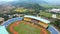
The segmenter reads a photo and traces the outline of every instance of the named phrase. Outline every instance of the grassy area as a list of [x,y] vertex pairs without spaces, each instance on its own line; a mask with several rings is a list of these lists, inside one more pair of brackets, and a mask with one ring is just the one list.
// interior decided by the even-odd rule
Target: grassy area
[[56,6],[44,4],[41,4],[41,6],[48,9],[49,8],[60,8],[60,6]]
[[18,32],[20,34],[40,34],[40,29],[33,27],[31,27],[31,26],[27,24],[27,26],[25,23],[21,23],[21,24],[15,27],[14,30]]
[[60,15],[57,15],[57,18],[60,18]]
[[43,12],[43,11],[38,14],[48,17],[52,17],[52,14],[51,13]]
[[[51,19],[52,15],[52,14],[48,12],[42,11],[39,13],[39,15],[47,17],[50,17]],[[60,15],[56,14],[57,18],[60,18]]]

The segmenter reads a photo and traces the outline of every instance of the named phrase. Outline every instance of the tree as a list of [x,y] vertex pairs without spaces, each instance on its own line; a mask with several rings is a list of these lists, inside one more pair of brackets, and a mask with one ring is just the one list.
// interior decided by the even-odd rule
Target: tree
[[60,28],[60,20],[58,19],[53,22],[51,23],[53,24],[59,28]]

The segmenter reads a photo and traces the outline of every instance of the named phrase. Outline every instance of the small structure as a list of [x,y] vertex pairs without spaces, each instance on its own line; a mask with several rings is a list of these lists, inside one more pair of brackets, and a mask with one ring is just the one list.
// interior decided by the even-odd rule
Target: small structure
[[52,14],[52,18],[57,18],[56,14]]
[[1,25],[4,21],[4,18],[0,17],[0,23]]
[[12,16],[15,16],[20,17],[24,15],[22,14],[15,14]]

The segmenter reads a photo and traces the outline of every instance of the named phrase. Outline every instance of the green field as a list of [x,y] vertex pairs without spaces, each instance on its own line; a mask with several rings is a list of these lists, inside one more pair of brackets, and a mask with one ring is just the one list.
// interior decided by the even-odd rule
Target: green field
[[30,27],[32,26],[27,24],[27,26],[25,23],[21,23],[21,24],[15,27],[14,26],[14,30],[18,32],[20,34],[40,34],[40,29],[34,27]]
[[47,17],[52,17],[52,15],[53,14],[49,13],[43,11],[39,13],[41,15]]
[[[20,24],[15,27],[12,28],[17,32],[19,33],[17,34],[40,34],[41,33],[41,29],[35,27],[30,25],[31,24],[26,24],[25,22],[21,22]],[[9,29],[11,24],[15,24],[13,23],[12,23],[7,27],[7,31],[11,34],[13,34]],[[46,30],[48,34],[49,34],[51,33],[47,30]]]
[[[39,15],[47,17],[52,17],[52,13],[41,11],[39,14]],[[56,14],[58,19],[59,17],[60,19],[60,13],[59,15],[57,14]]]
[[60,6],[57,6],[45,4],[40,4],[41,6],[47,9],[52,8],[60,8]]

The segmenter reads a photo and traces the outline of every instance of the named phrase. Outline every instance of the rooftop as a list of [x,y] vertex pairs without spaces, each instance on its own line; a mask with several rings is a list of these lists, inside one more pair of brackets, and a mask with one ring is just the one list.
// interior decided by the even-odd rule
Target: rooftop
[[26,17],[27,17],[39,20],[45,23],[50,23],[50,21],[46,19],[39,17],[32,16],[28,15],[23,16]]

